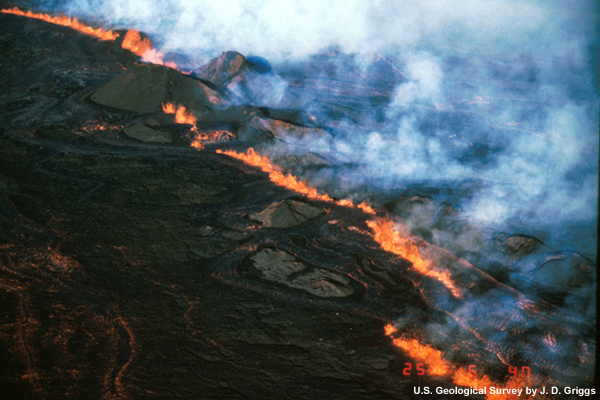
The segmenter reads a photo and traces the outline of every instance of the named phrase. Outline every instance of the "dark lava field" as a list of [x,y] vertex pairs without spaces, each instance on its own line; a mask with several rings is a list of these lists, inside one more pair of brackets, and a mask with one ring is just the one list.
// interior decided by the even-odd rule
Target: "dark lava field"
[[[272,182],[267,173],[214,150],[246,151],[281,139],[281,129],[300,137],[337,134],[292,100],[284,110],[253,103],[252,94],[238,94],[235,103],[225,86],[246,60],[236,53],[227,53],[189,76],[167,67],[138,63],[139,57],[121,48],[118,42],[100,41],[71,29],[14,15],[0,15],[0,398],[15,399],[459,399],[465,395],[415,394],[415,387],[456,388],[452,378],[405,372],[420,361],[394,345],[384,326],[392,323],[402,337],[421,339],[442,352],[453,368],[473,366],[502,386],[509,366],[529,366],[539,385],[592,387],[595,358],[595,311],[580,311],[589,318],[574,318],[567,310],[586,308],[588,299],[569,295],[595,279],[595,262],[580,253],[550,247],[536,237],[510,232],[482,232],[452,214],[452,200],[474,191],[468,182],[450,189],[415,184],[403,192],[366,195],[378,217],[424,215],[432,217],[412,227],[422,241],[432,241],[432,230],[477,238],[469,248],[438,241],[426,248],[430,258],[448,266],[465,296],[456,298],[438,281],[417,272],[411,262],[381,248],[367,222],[375,217],[354,208],[306,197]],[[363,97],[343,91],[348,82],[311,80],[290,66],[281,76],[293,80],[291,98],[300,99],[302,90],[321,90],[330,118],[340,114],[352,119],[361,107],[385,104],[401,75],[384,62],[375,66]],[[160,107],[169,101],[185,105],[196,112],[198,130],[211,138],[199,151],[190,145],[196,137],[191,124],[180,124]],[[318,171],[325,163],[318,155],[281,155],[275,162],[287,171]],[[555,355],[540,345],[546,341],[561,347]],[[247,61],[257,71],[268,68],[258,60]],[[303,67],[308,77],[318,60]]]

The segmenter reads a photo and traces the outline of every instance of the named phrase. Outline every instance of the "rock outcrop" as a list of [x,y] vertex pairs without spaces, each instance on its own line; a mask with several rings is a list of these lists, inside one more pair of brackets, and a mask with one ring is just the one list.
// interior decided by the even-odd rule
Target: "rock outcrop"
[[239,104],[249,104],[263,106],[271,106],[279,101],[283,96],[287,83],[272,73],[269,66],[265,67],[265,63],[252,64],[240,53],[233,51],[226,51],[196,72],[197,76],[226,92],[232,102]]
[[344,297],[348,296],[354,292],[351,286],[351,279],[347,276],[323,269],[315,269],[310,272],[307,265],[297,260],[296,257],[282,250],[278,250],[267,248],[259,252],[250,258],[254,261],[254,267],[262,273],[262,277],[270,281],[284,284],[292,288],[304,290],[309,293],[321,297]]
[[311,206],[305,203],[293,200],[283,200],[272,204],[262,211],[258,213],[251,214],[250,218],[262,223],[263,227],[276,228],[288,228],[296,226],[326,213],[325,211],[319,208]]
[[212,60],[206,65],[196,72],[199,78],[209,81],[215,85],[225,87],[233,83],[241,81],[245,79],[245,74],[249,73],[251,69],[250,65],[242,54],[234,51],[228,51],[223,53],[218,57]]
[[193,109],[202,109],[206,107],[211,107],[224,105],[225,101],[221,95],[199,80],[187,76],[178,71],[168,67],[134,62],[128,69],[91,95],[91,100],[99,104],[119,109],[137,112],[156,112],[161,110],[161,104],[170,102]]
[[125,134],[130,137],[144,142],[155,143],[170,143],[173,141],[170,133],[153,129],[160,123],[151,117],[150,119],[144,120],[124,129]]

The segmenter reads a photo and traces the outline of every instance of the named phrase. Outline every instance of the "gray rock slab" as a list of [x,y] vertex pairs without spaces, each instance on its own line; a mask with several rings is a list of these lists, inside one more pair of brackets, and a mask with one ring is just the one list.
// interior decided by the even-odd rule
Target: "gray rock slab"
[[145,121],[139,122],[131,126],[124,129],[125,134],[129,137],[145,142],[154,143],[172,143],[172,138],[170,133],[165,132],[153,129],[152,126],[154,126],[158,123],[154,120],[150,119]]
[[250,258],[254,261],[254,267],[262,273],[263,278],[272,281],[284,284],[292,288],[304,290],[314,295],[321,297],[345,297],[353,293],[353,289],[350,285],[351,279],[347,276],[323,269],[316,269],[308,272],[307,265],[297,260],[298,259],[285,251],[267,248],[259,252]]
[[324,214],[324,210],[314,207],[302,202],[291,200],[283,200],[269,205],[266,209],[258,213],[251,214],[250,218],[262,223],[263,227],[280,228],[288,228],[296,226]]
[[128,69],[91,95],[91,100],[99,104],[120,109],[137,112],[156,112],[161,110],[161,104],[171,102],[192,109],[202,110],[205,106],[209,107],[226,104],[222,97],[199,80],[187,76],[178,71],[168,67],[134,62]]

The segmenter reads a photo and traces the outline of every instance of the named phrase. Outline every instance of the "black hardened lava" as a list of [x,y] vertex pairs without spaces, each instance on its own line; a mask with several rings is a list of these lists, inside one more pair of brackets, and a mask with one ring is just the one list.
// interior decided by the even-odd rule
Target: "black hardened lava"
[[[402,372],[414,361],[393,345],[383,326],[401,321],[403,333],[419,339],[434,331],[451,349],[453,363],[475,364],[493,379],[505,379],[506,367],[495,352],[529,360],[530,355],[507,350],[488,331],[464,328],[452,311],[461,305],[440,282],[415,272],[409,262],[380,248],[366,222],[374,216],[330,202],[312,201],[271,182],[267,174],[214,150],[243,147],[235,143],[213,144],[200,151],[188,146],[187,128],[171,127],[180,138],[168,144],[144,143],[126,136],[122,129],[157,114],[128,112],[93,104],[90,95],[118,75],[137,58],[109,42],[101,42],[66,28],[17,16],[0,14],[0,290],[0,391],[10,398],[31,399],[385,399],[428,398],[415,396],[413,386],[455,387],[451,380]],[[282,200],[298,202],[322,210],[321,215],[296,226],[283,228],[264,227],[251,216]],[[282,252],[304,266],[282,279],[268,279],[269,275],[255,268],[255,257],[266,252]],[[329,284],[327,276],[343,281],[344,291],[339,297],[318,295],[303,289],[294,279],[310,273]],[[489,276],[480,290],[494,292],[492,284],[507,290]],[[580,328],[584,337],[595,336],[574,323],[567,335]],[[440,400],[465,396],[437,395]],[[546,368],[542,356],[538,370]],[[255,108],[263,116],[270,111]]]
[[[399,270],[394,277],[402,295],[390,295],[378,277],[360,269],[362,260],[398,267],[403,263],[380,250],[371,238],[343,228],[356,225],[365,231],[364,214],[328,204],[314,204],[330,210],[326,216],[291,229],[262,229],[246,217],[274,201],[291,198],[307,201],[269,182],[265,175],[210,150],[199,152],[186,146],[145,144],[127,139],[119,132],[123,125],[141,118],[138,114],[103,108],[86,101],[91,92],[121,72],[124,65],[135,58],[106,42],[99,42],[67,28],[2,13],[1,50],[2,54],[1,175],[2,298],[3,326],[2,392],[14,398],[238,398],[401,398],[412,389],[400,375],[404,357],[393,349],[382,327],[407,307],[415,310],[415,321],[432,319],[427,308],[411,280],[420,278]],[[345,299],[322,298],[263,279],[251,270],[249,256],[266,247],[288,251],[312,267],[350,276],[354,293]]]

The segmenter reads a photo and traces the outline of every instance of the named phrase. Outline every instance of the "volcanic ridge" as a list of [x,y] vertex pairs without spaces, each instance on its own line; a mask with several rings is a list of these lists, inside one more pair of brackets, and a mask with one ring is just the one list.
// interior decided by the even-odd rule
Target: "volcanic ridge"
[[[388,59],[375,59],[360,91],[335,77],[316,79],[312,69],[343,60],[344,54],[329,54],[275,71],[268,63],[229,50],[199,68],[184,68],[155,50],[144,33],[102,30],[103,37],[22,13],[0,13],[1,112],[0,117],[0,281],[2,308],[0,351],[4,360],[0,388],[6,395],[22,399],[115,398],[293,399],[336,398],[392,399],[413,398],[414,386],[523,388],[527,386],[576,385],[593,387],[596,317],[588,296],[596,276],[595,262],[575,251],[553,248],[531,235],[495,231],[461,218],[452,199],[469,194],[477,187],[408,186],[395,193],[354,192],[313,186],[306,178],[336,167],[328,155],[296,146],[294,151],[277,151],[305,141],[332,143],[350,120],[360,121],[362,108],[383,109],[390,100],[394,85],[404,79]],[[301,92],[319,90],[326,113],[312,113]],[[277,92],[282,80],[286,81],[285,107],[271,107],[264,94]],[[544,351],[543,342],[556,349],[555,353]],[[447,393],[436,398],[465,398]],[[482,395],[474,398],[517,398]],[[428,371],[418,375],[417,364]]]

